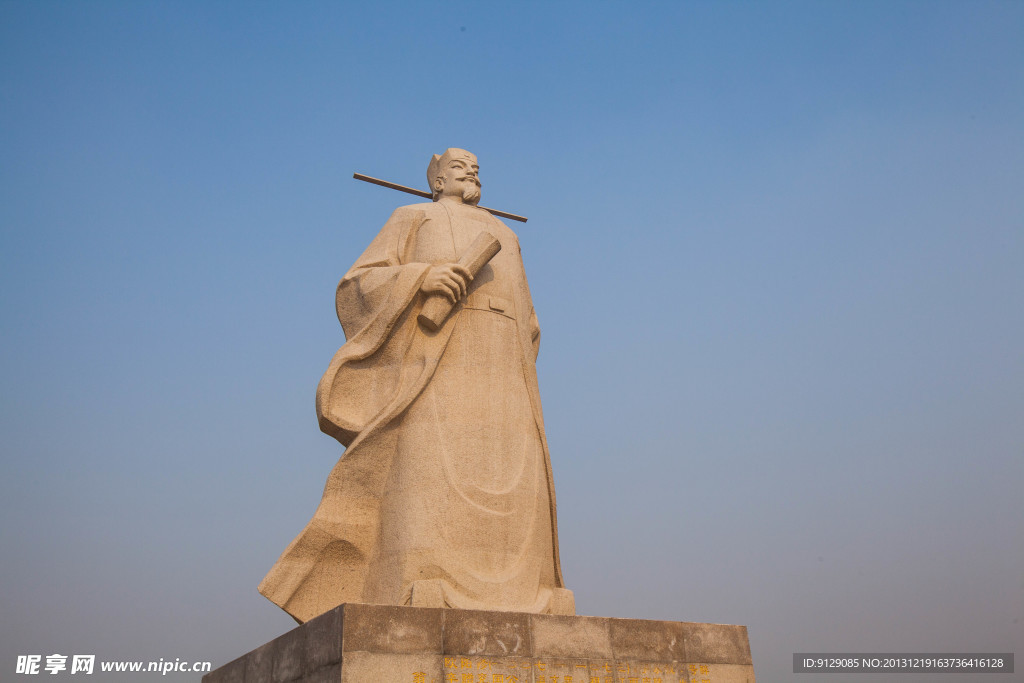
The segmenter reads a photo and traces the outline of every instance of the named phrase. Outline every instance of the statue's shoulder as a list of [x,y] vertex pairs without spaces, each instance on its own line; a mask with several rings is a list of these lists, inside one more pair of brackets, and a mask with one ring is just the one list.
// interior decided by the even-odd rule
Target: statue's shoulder
[[394,210],[382,230],[382,234],[395,234],[405,235],[415,230],[421,225],[429,220],[438,218],[438,211],[444,211],[432,202],[414,204],[401,206]]
[[519,239],[517,234],[514,230],[498,217],[491,214],[489,214],[490,221],[492,226],[495,226],[497,232],[499,232],[501,236],[515,243],[518,247],[519,243]]
[[432,217],[436,214],[443,213],[443,208],[434,202],[424,202],[397,207],[393,213],[393,216],[400,216],[407,217],[422,216],[428,218]]

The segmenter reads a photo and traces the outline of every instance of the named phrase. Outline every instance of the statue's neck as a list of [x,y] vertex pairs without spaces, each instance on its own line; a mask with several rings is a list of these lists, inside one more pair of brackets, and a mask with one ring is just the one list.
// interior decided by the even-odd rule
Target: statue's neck
[[438,199],[438,203],[444,203],[450,206],[460,206],[470,208],[478,208],[476,204],[472,204],[465,202],[461,196],[443,196]]

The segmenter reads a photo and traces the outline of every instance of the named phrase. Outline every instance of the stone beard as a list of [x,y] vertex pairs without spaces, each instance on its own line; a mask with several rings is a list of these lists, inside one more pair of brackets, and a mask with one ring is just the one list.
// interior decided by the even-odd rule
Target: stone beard
[[[337,352],[317,390],[317,408],[321,429],[348,447],[332,471],[313,519],[289,546],[261,584],[260,591],[302,623],[344,602],[574,614],[573,593],[564,588],[558,556],[555,496],[535,370],[540,337],[516,235],[498,219],[473,204],[441,197],[441,201],[400,207],[338,285],[337,312],[348,342]],[[430,332],[416,322],[426,296],[420,289],[432,265],[456,262],[482,230],[499,239],[502,249],[480,270],[439,330]]]

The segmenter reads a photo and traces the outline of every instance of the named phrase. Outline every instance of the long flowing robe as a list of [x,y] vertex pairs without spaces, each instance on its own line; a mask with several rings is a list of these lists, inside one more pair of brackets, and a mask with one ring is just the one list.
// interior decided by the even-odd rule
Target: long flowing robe
[[[515,234],[499,220],[476,207],[440,202],[400,207],[338,285],[337,310],[347,341],[334,357],[317,390],[317,412],[321,429],[348,447],[329,476],[320,505],[309,524],[288,547],[260,585],[260,591],[302,623],[342,603],[417,604],[413,593],[421,589],[452,607],[540,612],[558,610],[553,594],[566,594],[559,565],[554,489],[535,370],[539,332]],[[499,240],[503,248],[474,278],[467,293],[437,332],[427,332],[416,320],[425,298],[419,289],[431,265],[454,262],[484,229]]]

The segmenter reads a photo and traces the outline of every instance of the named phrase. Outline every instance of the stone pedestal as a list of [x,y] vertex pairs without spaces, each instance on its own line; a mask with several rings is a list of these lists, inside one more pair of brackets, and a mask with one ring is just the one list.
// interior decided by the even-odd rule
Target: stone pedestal
[[747,633],[744,626],[589,617],[352,604],[344,604],[204,676],[203,683],[687,683],[755,683]]

